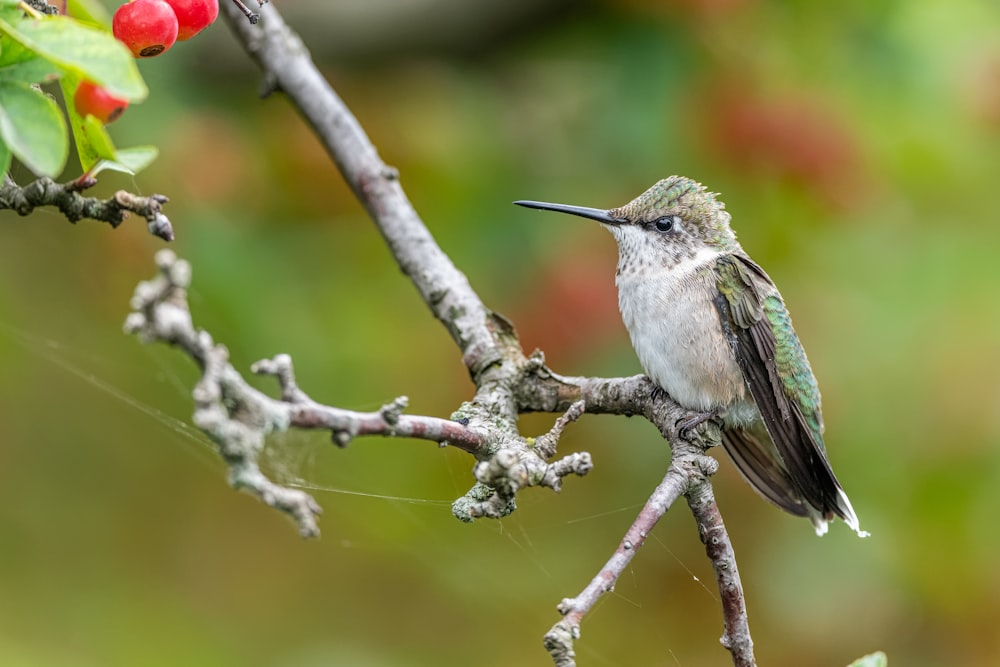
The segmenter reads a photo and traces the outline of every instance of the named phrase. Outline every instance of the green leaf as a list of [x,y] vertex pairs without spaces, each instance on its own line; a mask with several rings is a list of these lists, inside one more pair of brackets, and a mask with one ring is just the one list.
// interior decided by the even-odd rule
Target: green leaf
[[9,170],[12,158],[12,155],[9,148],[3,140],[0,140],[0,174],[4,174]]
[[158,155],[158,149],[154,146],[139,146],[121,149],[116,150],[116,167],[108,166],[108,168],[117,168],[119,165],[125,168],[126,173],[134,174],[144,169],[155,160]]
[[885,653],[881,651],[877,651],[877,652],[867,655],[853,662],[849,667],[887,667],[888,663],[887,657]]
[[[104,126],[94,116],[81,117],[72,104],[67,104],[67,111],[73,136],[83,172],[93,176],[104,170],[112,170],[132,174],[138,173],[152,162],[158,156],[158,150],[152,146],[135,147],[126,149],[116,149]],[[64,96],[70,100],[79,82],[79,78],[72,74],[68,74],[59,80]]]
[[0,31],[29,50],[52,62],[68,73],[91,80],[105,87],[112,94],[135,102],[146,97],[148,91],[135,64],[135,59],[125,46],[107,32],[84,25],[74,19],[64,16],[48,16],[41,19],[27,19],[16,23],[0,18]]
[[40,83],[53,80],[59,76],[59,70],[50,62],[38,57],[31,60],[11,65],[0,67],[0,80],[13,81],[19,81],[25,83]]
[[[107,170],[116,171],[133,175],[145,168],[158,156],[158,149],[153,146],[145,146],[122,149],[116,149],[110,146],[113,157],[100,159],[87,171],[91,176],[95,176],[102,171]],[[105,138],[110,142],[110,138],[105,134]],[[95,120],[89,117],[88,120]]]
[[0,51],[0,79],[14,81],[21,81],[27,83],[38,83],[57,78],[60,71],[54,64],[40,57],[16,42],[6,41]]
[[11,7],[4,4],[4,0],[0,0],[0,20],[3,20],[12,24],[16,24],[25,19],[25,15],[22,10],[16,7]]
[[35,53],[26,49],[21,45],[15,42],[8,40],[4,40],[1,44],[3,49],[0,49],[0,66],[6,66],[20,63],[38,57]]
[[11,152],[36,174],[54,177],[61,172],[68,155],[68,142],[64,118],[57,104],[45,94],[25,83],[0,80],[0,137]]
[[100,159],[114,160],[115,156],[115,148],[113,143],[103,124],[97,119],[89,115],[84,118],[82,129],[84,136],[92,148],[96,157]]
[[[83,172],[87,173],[105,157],[109,157],[113,149],[110,139],[101,127],[100,132],[93,130],[88,134],[89,121],[98,122],[93,118],[89,116],[85,119],[77,111],[74,104],[66,103],[66,111],[69,118],[71,131]],[[72,100],[74,93],[80,82],[80,78],[74,74],[68,73],[59,82],[63,92],[64,100]],[[94,145],[90,135],[95,136],[98,140],[98,145]],[[111,149],[103,151],[106,155],[102,155],[102,147],[111,145]]]
[[69,15],[85,23],[108,29],[111,24],[112,17],[105,6],[98,0],[69,0],[67,10]]

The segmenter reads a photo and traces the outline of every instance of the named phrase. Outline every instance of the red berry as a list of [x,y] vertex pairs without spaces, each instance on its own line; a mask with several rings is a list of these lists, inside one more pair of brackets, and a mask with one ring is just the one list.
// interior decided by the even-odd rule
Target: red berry
[[74,95],[74,105],[77,111],[81,116],[92,115],[105,124],[112,122],[121,116],[129,104],[127,100],[113,96],[103,87],[89,80],[84,80],[79,85]]
[[173,9],[164,0],[134,0],[119,7],[113,18],[113,34],[128,47],[136,57],[150,57],[158,55],[171,47],[177,38],[178,28],[178,21]]
[[183,41],[192,37],[214,22],[218,16],[219,10],[218,0],[165,0],[173,9],[177,17],[179,27],[177,41]]

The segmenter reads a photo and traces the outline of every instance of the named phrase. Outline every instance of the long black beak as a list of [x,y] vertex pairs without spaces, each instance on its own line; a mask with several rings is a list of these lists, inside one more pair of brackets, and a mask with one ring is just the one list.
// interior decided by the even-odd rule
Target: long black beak
[[556,211],[595,220],[608,225],[618,225],[626,222],[623,219],[614,217],[607,210],[571,205],[525,200],[519,200],[512,203],[517,205],[535,209]]

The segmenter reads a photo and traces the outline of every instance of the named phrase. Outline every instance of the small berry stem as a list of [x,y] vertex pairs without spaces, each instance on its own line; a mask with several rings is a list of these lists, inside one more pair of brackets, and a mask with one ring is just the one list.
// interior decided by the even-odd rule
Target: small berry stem
[[44,15],[33,7],[28,4],[22,0],[17,6],[28,15],[35,19],[41,19]]
[[247,17],[251,24],[256,24],[258,21],[260,16],[259,13],[254,12],[250,10],[248,6],[239,0],[233,0],[234,3],[246,17]]

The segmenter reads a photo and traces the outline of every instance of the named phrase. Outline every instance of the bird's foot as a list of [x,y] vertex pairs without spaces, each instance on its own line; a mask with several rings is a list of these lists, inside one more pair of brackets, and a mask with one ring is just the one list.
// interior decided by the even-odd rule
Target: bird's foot
[[665,389],[664,389],[658,385],[654,384],[650,394],[654,402],[665,398],[669,397]]
[[679,420],[674,424],[677,427],[679,436],[683,439],[688,440],[692,434],[692,431],[704,423],[718,418],[718,410],[710,410],[710,411],[692,414],[688,417]]

